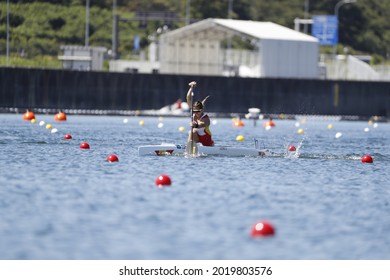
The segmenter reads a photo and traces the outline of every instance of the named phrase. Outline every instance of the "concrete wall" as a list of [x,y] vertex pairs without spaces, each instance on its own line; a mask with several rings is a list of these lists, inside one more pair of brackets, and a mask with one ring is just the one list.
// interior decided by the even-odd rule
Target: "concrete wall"
[[0,68],[0,107],[25,108],[72,109],[127,110],[137,110],[158,109],[174,102],[179,98],[185,100],[185,96],[188,89],[188,82],[195,80],[199,83],[195,90],[195,99],[202,99],[207,95],[211,96],[207,104],[207,111],[218,113],[247,113],[248,108],[254,107],[259,108],[266,114],[312,114],[327,115],[390,116],[390,82],[362,82],[321,80],[246,78],[207,76],[117,73],[58,70],[29,69],[17,68]]
[[261,69],[261,77],[305,78],[310,79],[316,79],[320,78],[318,65],[319,51],[319,46],[317,42],[278,40],[260,40],[261,57],[261,61],[260,65]]

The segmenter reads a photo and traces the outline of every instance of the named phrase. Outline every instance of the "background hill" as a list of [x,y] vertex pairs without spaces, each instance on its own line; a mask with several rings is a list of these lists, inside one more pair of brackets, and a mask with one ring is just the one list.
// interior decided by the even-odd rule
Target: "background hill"
[[[128,59],[137,54],[133,48],[134,35],[140,37],[140,50],[144,49],[163,26],[170,29],[174,29],[183,26],[188,20],[192,22],[210,17],[219,18],[228,18],[229,1],[233,4],[231,18],[244,20],[271,21],[294,29],[294,18],[305,18],[305,3],[309,3],[308,16],[317,15],[334,15],[335,7],[339,0],[319,0],[315,1],[301,0],[281,0],[277,1],[261,0],[219,0],[214,1],[206,0],[152,0],[148,1],[140,0],[117,0],[118,28],[119,32],[118,49],[118,56],[123,59]],[[61,63],[57,59],[57,55],[61,54],[60,45],[85,45],[86,0],[53,0],[49,1],[17,0],[9,0],[10,46],[11,65],[24,65],[44,67],[61,67]],[[373,63],[382,63],[390,58],[390,0],[359,0],[355,3],[345,4],[340,7],[339,12],[340,25],[338,50],[342,52],[348,49],[348,53],[359,54],[368,54],[373,56]],[[89,29],[89,46],[101,46],[112,49],[113,15],[113,0],[90,0]],[[5,65],[7,24],[7,1],[0,1],[0,65]],[[144,17],[141,12],[153,12],[159,12],[160,20]],[[321,52],[330,53],[332,49],[328,47],[322,47]],[[191,3],[190,10],[186,4]]]

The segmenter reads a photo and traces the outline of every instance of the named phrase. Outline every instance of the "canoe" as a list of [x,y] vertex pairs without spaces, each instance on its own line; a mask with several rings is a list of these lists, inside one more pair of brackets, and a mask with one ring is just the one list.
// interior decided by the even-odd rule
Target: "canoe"
[[[269,155],[269,151],[266,149],[262,149],[242,147],[218,146],[206,146],[198,145],[198,151],[199,155],[211,155],[234,156],[259,156],[263,157]],[[140,156],[151,155],[156,155],[160,156],[167,155],[184,155],[186,152],[186,145],[178,145],[167,143],[169,144],[152,145],[138,146],[138,153]]]

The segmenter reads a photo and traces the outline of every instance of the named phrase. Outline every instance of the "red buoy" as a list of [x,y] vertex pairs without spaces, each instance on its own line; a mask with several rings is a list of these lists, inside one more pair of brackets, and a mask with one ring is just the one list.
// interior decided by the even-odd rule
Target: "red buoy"
[[233,123],[233,127],[241,127],[245,126],[244,122],[243,122],[239,119],[235,120]]
[[292,152],[295,151],[296,151],[296,147],[292,145],[288,146],[288,151]]
[[24,113],[23,118],[25,120],[32,121],[30,120],[35,119],[35,114],[31,111],[28,110]]
[[158,187],[162,187],[171,185],[171,180],[169,176],[164,174],[163,174],[159,176],[158,176],[155,181],[156,186]]
[[64,139],[68,139],[66,140],[72,139],[72,136],[70,134],[66,134],[64,137]]
[[364,163],[373,163],[373,159],[370,155],[366,155],[362,157],[361,161]]
[[54,119],[56,120],[54,121],[66,121],[66,114],[62,112],[60,112],[56,114]]
[[275,123],[271,120],[273,119],[270,119],[266,121],[263,125],[264,128],[271,127],[275,127]]
[[275,234],[275,230],[273,226],[269,222],[265,221],[260,221],[253,225],[251,229],[251,236],[254,237],[260,237],[271,236]]
[[110,154],[107,158],[107,161],[110,162],[118,162],[119,161],[118,157],[114,154]]
[[88,143],[87,142],[83,142],[80,144],[80,148],[85,149],[90,149],[90,147]]

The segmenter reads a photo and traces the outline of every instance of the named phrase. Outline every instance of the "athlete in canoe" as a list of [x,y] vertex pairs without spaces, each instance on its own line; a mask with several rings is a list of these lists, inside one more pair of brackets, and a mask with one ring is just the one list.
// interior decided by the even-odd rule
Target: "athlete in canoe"
[[212,139],[212,135],[209,129],[210,123],[210,119],[204,111],[206,100],[210,97],[208,96],[201,101],[196,101],[192,104],[193,89],[196,85],[195,80],[189,83],[190,88],[187,93],[187,104],[192,105],[192,120],[191,124],[192,134],[190,130],[189,134],[188,141],[192,140],[197,143],[201,143],[204,146],[214,146],[214,142]]

